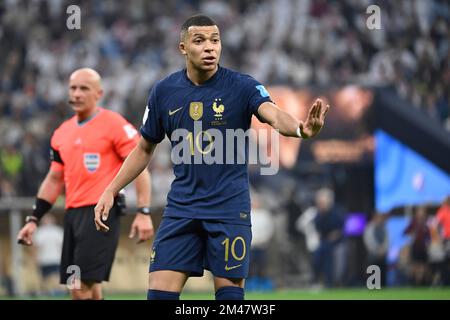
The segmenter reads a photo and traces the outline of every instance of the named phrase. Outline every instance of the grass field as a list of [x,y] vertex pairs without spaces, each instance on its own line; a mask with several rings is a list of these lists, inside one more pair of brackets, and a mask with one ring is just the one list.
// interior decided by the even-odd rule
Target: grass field
[[[246,293],[246,300],[450,300],[450,288],[391,288],[376,290],[370,290],[369,289],[337,289],[307,290],[281,290],[270,292],[250,292]],[[105,293],[105,299],[110,300],[145,300],[146,293],[138,294],[111,294]],[[181,300],[211,300],[215,297],[212,292],[201,293],[185,292],[181,295]],[[22,299],[52,300],[57,298],[51,297],[23,297]],[[60,297],[57,299],[68,299],[68,297]],[[0,296],[0,299],[12,299]]]

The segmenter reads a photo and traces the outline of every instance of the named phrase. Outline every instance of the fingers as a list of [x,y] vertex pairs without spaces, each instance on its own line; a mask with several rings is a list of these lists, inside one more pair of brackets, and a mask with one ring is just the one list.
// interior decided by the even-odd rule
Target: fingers
[[138,213],[135,218],[135,219],[132,224],[129,237],[132,238],[137,234],[138,234],[138,239],[137,244],[141,243],[148,240],[153,236],[154,232],[153,224],[151,218],[151,217],[144,215]]
[[320,118],[321,114],[322,114],[323,104],[322,100],[319,97],[316,101],[317,107],[315,111],[314,117],[316,118]]
[[30,225],[25,225],[19,233],[17,237],[17,243],[21,245],[30,246],[32,245],[32,235],[33,233],[27,229],[29,226]]
[[315,116],[316,111],[317,107],[317,100],[316,100],[310,109],[308,115],[308,120],[314,118]]
[[24,235],[20,236],[18,236],[17,241],[18,244],[27,246],[31,246],[32,244],[32,242],[31,237]]
[[137,227],[134,223],[131,227],[130,233],[129,236],[130,240],[132,237],[133,239],[136,233]]
[[330,108],[330,105],[327,105],[322,114],[322,119],[324,119]]
[[144,230],[141,230],[139,233],[139,239],[137,243],[137,244],[141,243],[150,239],[153,234],[153,229],[148,229]]
[[17,241],[18,244],[26,246],[31,246],[32,244],[32,242],[30,238],[18,238]]
[[109,215],[109,211],[110,209],[103,205],[98,204],[95,208],[94,210],[95,214],[95,218],[94,220],[96,227],[97,231],[100,231],[105,232],[109,231],[109,227],[105,224],[104,225],[103,221],[106,221]]
[[322,105],[322,103],[321,99],[317,99],[316,102],[316,107],[314,115],[314,118],[316,118],[320,117]]

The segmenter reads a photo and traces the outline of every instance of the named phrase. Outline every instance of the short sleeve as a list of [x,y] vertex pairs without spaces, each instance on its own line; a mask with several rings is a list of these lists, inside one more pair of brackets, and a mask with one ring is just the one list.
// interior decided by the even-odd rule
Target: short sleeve
[[269,93],[264,86],[252,77],[248,75],[244,75],[243,77],[245,94],[248,98],[248,104],[247,106],[249,114],[250,115],[254,114],[259,118],[257,111],[260,105],[265,102],[272,102]]
[[143,122],[140,130],[141,134],[144,138],[152,143],[157,143],[161,142],[164,138],[165,134],[162,123],[162,120],[159,114],[157,100],[156,96],[157,86],[156,84],[152,89],[150,93],[148,101],[143,118]]
[[114,123],[115,127],[114,130],[110,130],[113,132],[113,140],[114,148],[121,158],[125,159],[128,155],[134,148],[136,146],[139,139],[139,135],[135,127],[119,114],[114,114]]
[[55,131],[51,139],[50,145],[51,143],[50,150],[50,162],[51,160],[50,170],[55,171],[62,171],[64,168],[64,163],[59,152],[58,141],[57,135]]

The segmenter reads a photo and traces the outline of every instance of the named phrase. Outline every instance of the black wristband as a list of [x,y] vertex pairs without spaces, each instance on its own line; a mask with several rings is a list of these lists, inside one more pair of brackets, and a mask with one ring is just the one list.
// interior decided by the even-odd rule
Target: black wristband
[[35,203],[33,207],[33,211],[32,215],[36,217],[39,220],[51,209],[52,205],[52,204],[45,200],[37,197]]
[[150,215],[151,214],[150,209],[149,207],[139,207],[137,211],[142,214],[146,215]]

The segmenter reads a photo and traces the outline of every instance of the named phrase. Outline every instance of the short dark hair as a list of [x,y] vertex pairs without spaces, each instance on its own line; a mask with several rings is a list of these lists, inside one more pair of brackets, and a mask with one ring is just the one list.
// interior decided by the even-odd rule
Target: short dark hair
[[184,37],[184,35],[187,31],[189,27],[194,26],[213,26],[217,25],[213,19],[205,15],[195,15],[190,17],[182,24],[180,35],[181,41]]

